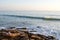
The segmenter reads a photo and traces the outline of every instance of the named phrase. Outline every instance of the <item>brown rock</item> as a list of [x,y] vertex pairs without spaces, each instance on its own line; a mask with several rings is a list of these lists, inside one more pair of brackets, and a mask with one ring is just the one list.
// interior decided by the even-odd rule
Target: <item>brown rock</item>
[[34,34],[30,33],[25,29],[27,28],[22,28],[19,30],[15,29],[11,29],[7,30],[9,29],[5,30],[3,29],[4,30],[0,30],[0,40],[56,40],[56,38],[52,36],[47,36],[39,34]]

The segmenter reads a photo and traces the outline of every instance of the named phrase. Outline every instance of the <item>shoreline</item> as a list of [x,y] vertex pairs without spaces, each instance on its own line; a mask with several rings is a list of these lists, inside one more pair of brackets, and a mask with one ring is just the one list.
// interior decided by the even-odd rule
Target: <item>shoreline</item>
[[[11,27],[7,29],[1,29],[0,32],[0,40],[57,40],[55,37],[51,36],[49,36],[38,34],[29,33],[27,29],[26,31],[26,28],[19,28]],[[32,30],[32,32],[33,32],[33,31]]]

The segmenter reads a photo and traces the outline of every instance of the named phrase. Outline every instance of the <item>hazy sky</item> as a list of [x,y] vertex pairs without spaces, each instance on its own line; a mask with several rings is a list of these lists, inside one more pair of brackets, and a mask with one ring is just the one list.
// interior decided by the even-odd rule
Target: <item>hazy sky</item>
[[48,10],[53,11],[60,11],[60,0],[0,0],[0,10],[47,10],[50,11]]

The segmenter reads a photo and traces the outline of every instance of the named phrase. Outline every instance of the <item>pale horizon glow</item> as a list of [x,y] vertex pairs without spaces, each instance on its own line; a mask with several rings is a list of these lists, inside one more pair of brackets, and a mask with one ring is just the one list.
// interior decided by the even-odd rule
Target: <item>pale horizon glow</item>
[[54,11],[60,11],[60,0],[0,0],[0,10],[41,10]]

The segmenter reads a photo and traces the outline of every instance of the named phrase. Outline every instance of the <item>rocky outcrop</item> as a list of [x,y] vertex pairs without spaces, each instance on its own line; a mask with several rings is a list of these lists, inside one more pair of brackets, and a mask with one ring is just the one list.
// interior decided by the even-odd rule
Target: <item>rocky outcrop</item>
[[30,33],[25,29],[27,28],[23,28],[17,29],[18,28],[14,29],[10,28],[12,29],[1,29],[0,32],[0,40],[57,40],[55,37],[51,36],[47,36],[39,34],[36,34]]

